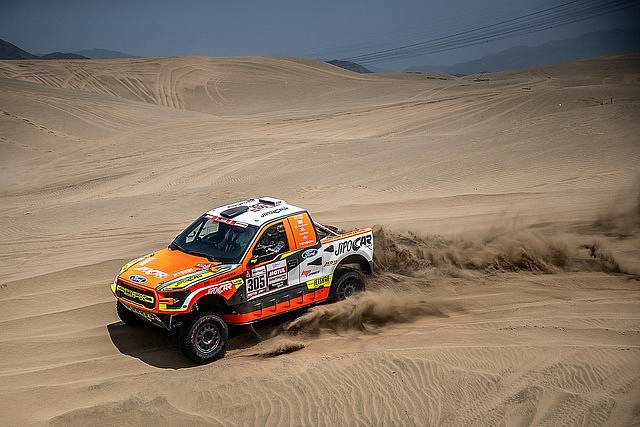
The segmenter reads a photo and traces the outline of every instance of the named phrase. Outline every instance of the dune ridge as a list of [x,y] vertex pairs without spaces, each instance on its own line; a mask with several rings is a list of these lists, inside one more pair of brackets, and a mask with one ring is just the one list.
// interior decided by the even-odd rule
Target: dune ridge
[[[92,61],[0,61],[0,331],[0,409],[4,425],[381,425],[513,425],[638,424],[640,388],[640,296],[637,289],[640,263],[637,178],[640,161],[640,55],[632,54],[506,73],[441,79],[394,75],[358,75],[322,63],[285,58],[146,58]],[[376,224],[376,275],[367,282],[368,293],[349,301],[321,306],[261,325],[257,335],[235,330],[226,358],[206,367],[195,367],[179,355],[174,338],[158,329],[131,330],[118,321],[108,285],[123,262],[166,245],[191,219],[214,206],[260,195],[276,196],[308,209],[318,221],[347,229]]]

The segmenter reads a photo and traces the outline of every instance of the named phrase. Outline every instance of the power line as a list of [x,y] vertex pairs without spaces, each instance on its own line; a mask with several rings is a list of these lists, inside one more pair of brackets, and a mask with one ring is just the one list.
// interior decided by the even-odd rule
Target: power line
[[[469,8],[456,11],[455,16],[449,16],[442,19],[438,19],[436,27],[431,26],[425,27],[425,24],[407,26],[384,32],[379,29],[374,33],[362,38],[358,42],[310,49],[302,52],[297,56],[332,59],[344,56],[354,56],[367,51],[376,51],[393,47],[411,40],[435,37],[442,33],[442,28],[456,28],[459,23],[473,19],[484,23],[493,22],[496,18],[496,10],[505,11],[514,0],[492,0],[493,7],[488,10],[484,9]],[[504,14],[499,18],[504,19]]]
[[503,39],[519,35],[527,34],[596,17],[629,7],[628,1],[616,0],[604,5],[592,6],[582,9],[576,15],[575,11],[566,12],[547,18],[535,20],[514,24],[488,32],[478,33],[462,38],[458,37],[440,42],[409,49],[403,48],[393,50],[388,53],[360,55],[356,60],[360,62],[378,62],[381,58],[386,60],[419,56],[426,54],[441,52]]
[[[633,2],[626,0],[609,1],[598,5],[584,5],[580,10],[560,10],[577,2],[575,0],[568,3],[487,26],[477,28],[427,41],[357,56],[349,58],[361,62],[377,62],[384,60],[418,56],[430,53],[440,52],[506,38],[512,36],[525,34],[590,18],[632,6]],[[550,11],[555,14],[549,16]]]
[[396,51],[401,49],[405,49],[417,47],[431,43],[452,38],[459,36],[494,27],[498,27],[498,26],[541,14],[548,11],[560,9],[579,2],[582,0],[573,0],[563,4],[538,11],[492,24],[479,27],[436,38],[421,42],[414,43],[402,46],[361,55],[357,55],[346,59],[351,59],[356,60],[362,57]]
[[640,5],[640,0],[612,0],[591,2],[582,0],[573,0],[565,3],[492,24],[486,25],[420,42],[413,43],[398,47],[380,50],[342,59],[362,63],[373,63],[410,58],[427,54],[442,52],[532,33],[593,18]]

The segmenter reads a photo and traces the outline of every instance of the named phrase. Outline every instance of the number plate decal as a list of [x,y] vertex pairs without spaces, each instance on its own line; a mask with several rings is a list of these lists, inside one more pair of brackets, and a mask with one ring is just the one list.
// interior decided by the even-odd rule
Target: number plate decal
[[246,281],[246,292],[247,300],[255,296],[266,292],[267,290],[266,270],[264,266],[253,269],[249,272]]

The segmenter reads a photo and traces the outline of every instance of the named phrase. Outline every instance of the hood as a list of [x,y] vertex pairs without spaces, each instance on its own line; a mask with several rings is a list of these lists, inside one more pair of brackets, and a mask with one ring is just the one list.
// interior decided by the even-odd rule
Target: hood
[[[166,248],[132,261],[123,267],[118,277],[128,282],[134,283],[143,287],[154,288],[187,276],[193,275],[195,273],[213,273],[229,271],[227,267],[218,262],[211,262],[207,258],[193,255],[177,250],[173,250]],[[211,278],[216,274],[206,274]]]

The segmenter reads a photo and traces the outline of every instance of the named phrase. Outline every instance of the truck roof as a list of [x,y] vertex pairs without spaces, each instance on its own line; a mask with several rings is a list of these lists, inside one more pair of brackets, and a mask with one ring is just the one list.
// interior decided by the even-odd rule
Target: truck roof
[[246,200],[233,203],[213,209],[207,212],[206,215],[216,220],[234,225],[243,226],[251,225],[260,226],[276,218],[297,213],[304,212],[304,209],[289,204],[283,200],[267,197],[253,198]]

